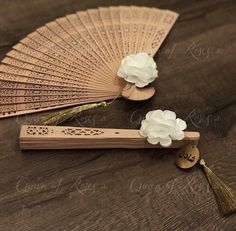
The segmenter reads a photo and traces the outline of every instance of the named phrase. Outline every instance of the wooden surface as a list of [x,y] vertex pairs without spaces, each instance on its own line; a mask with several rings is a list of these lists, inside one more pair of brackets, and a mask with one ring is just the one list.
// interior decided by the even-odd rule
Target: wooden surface
[[[220,217],[213,195],[201,170],[197,168],[183,172],[174,165],[175,150],[89,150],[57,151],[36,151],[20,152],[18,142],[20,124],[37,124],[40,114],[0,120],[0,231],[56,230],[170,230],[223,230],[232,231],[236,230],[236,215],[225,218]],[[147,111],[157,108],[175,110],[179,117],[186,120],[189,129],[201,132],[200,148],[202,155],[213,171],[217,174],[236,191],[236,80],[236,2],[223,0],[209,1],[146,0],[142,1],[105,1],[90,0],[86,1],[70,0],[0,0],[0,58],[2,59],[12,46],[29,33],[45,23],[58,17],[80,10],[101,6],[124,4],[139,4],[171,9],[180,13],[180,17],[155,59],[157,63],[160,76],[159,81],[154,84],[157,94],[148,102],[129,102],[121,98],[106,108],[98,108],[81,114],[74,120],[65,125],[124,128],[138,128],[141,119]]]

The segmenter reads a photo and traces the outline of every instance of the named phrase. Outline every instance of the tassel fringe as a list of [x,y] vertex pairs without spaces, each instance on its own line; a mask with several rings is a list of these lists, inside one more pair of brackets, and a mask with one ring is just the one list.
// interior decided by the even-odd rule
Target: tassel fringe
[[62,110],[58,112],[56,112],[50,113],[50,114],[43,117],[42,116],[41,123],[43,125],[58,125],[71,118],[75,116],[79,113],[83,111],[98,107],[103,106],[105,107],[107,105],[106,102],[101,102],[99,103],[95,103],[82,105],[67,109]]
[[209,183],[215,195],[216,200],[220,211],[221,215],[226,216],[236,212],[236,196],[233,191],[212,172],[210,168],[207,167],[204,160],[202,158],[199,162],[199,163],[202,167],[205,173]]

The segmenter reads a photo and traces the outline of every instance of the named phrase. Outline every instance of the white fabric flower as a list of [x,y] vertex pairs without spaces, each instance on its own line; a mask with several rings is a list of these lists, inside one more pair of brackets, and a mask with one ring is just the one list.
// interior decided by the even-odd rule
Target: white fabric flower
[[183,130],[187,128],[186,122],[178,118],[176,119],[176,113],[168,110],[163,111],[161,110],[153,110],[155,111],[151,111],[146,114],[146,119],[141,121],[140,135],[147,137],[148,142],[155,145],[156,144],[160,143],[162,146],[167,147],[171,145],[172,144],[172,140],[181,140],[184,138],[184,134]]
[[127,82],[134,83],[136,86],[141,88],[147,85],[158,77],[158,73],[156,64],[153,58],[146,53],[140,53],[136,54],[132,54],[128,56],[122,60],[121,65],[117,73],[118,76],[124,78]]

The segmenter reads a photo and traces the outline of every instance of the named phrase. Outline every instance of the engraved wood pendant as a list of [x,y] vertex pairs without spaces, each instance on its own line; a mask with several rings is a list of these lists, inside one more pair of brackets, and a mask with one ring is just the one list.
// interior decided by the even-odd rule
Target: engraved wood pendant
[[144,100],[150,98],[156,91],[152,88],[135,89],[135,87],[125,88],[127,82],[119,78],[116,74],[122,59],[129,55],[144,52],[154,56],[177,19],[178,14],[168,10],[163,10],[155,8],[129,6],[120,6],[116,7],[105,7],[77,12],[55,20],[39,28],[20,41],[7,55],[0,66],[0,118],[48,110],[65,107],[84,104],[112,99],[122,96],[132,100]]
[[176,165],[181,168],[183,169],[187,169],[191,168],[198,163],[200,156],[199,150],[198,149],[195,145],[191,144],[187,144],[180,148],[176,155],[175,160]]

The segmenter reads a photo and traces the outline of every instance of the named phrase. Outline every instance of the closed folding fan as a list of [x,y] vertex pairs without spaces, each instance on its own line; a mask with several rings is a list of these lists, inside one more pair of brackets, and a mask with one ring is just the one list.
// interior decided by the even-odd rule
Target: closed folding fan
[[[117,72],[123,59],[129,55],[144,52],[153,57],[178,17],[177,13],[167,10],[162,10],[154,8],[140,7],[131,6],[131,7],[120,6],[118,7],[112,7],[93,9],[72,14],[66,16],[55,20],[38,29],[19,42],[7,55],[0,66],[0,117],[5,117],[83,104],[113,99],[122,95],[122,91],[125,87],[127,83],[124,79],[117,76]],[[147,93],[149,88],[137,89],[140,95]]]

